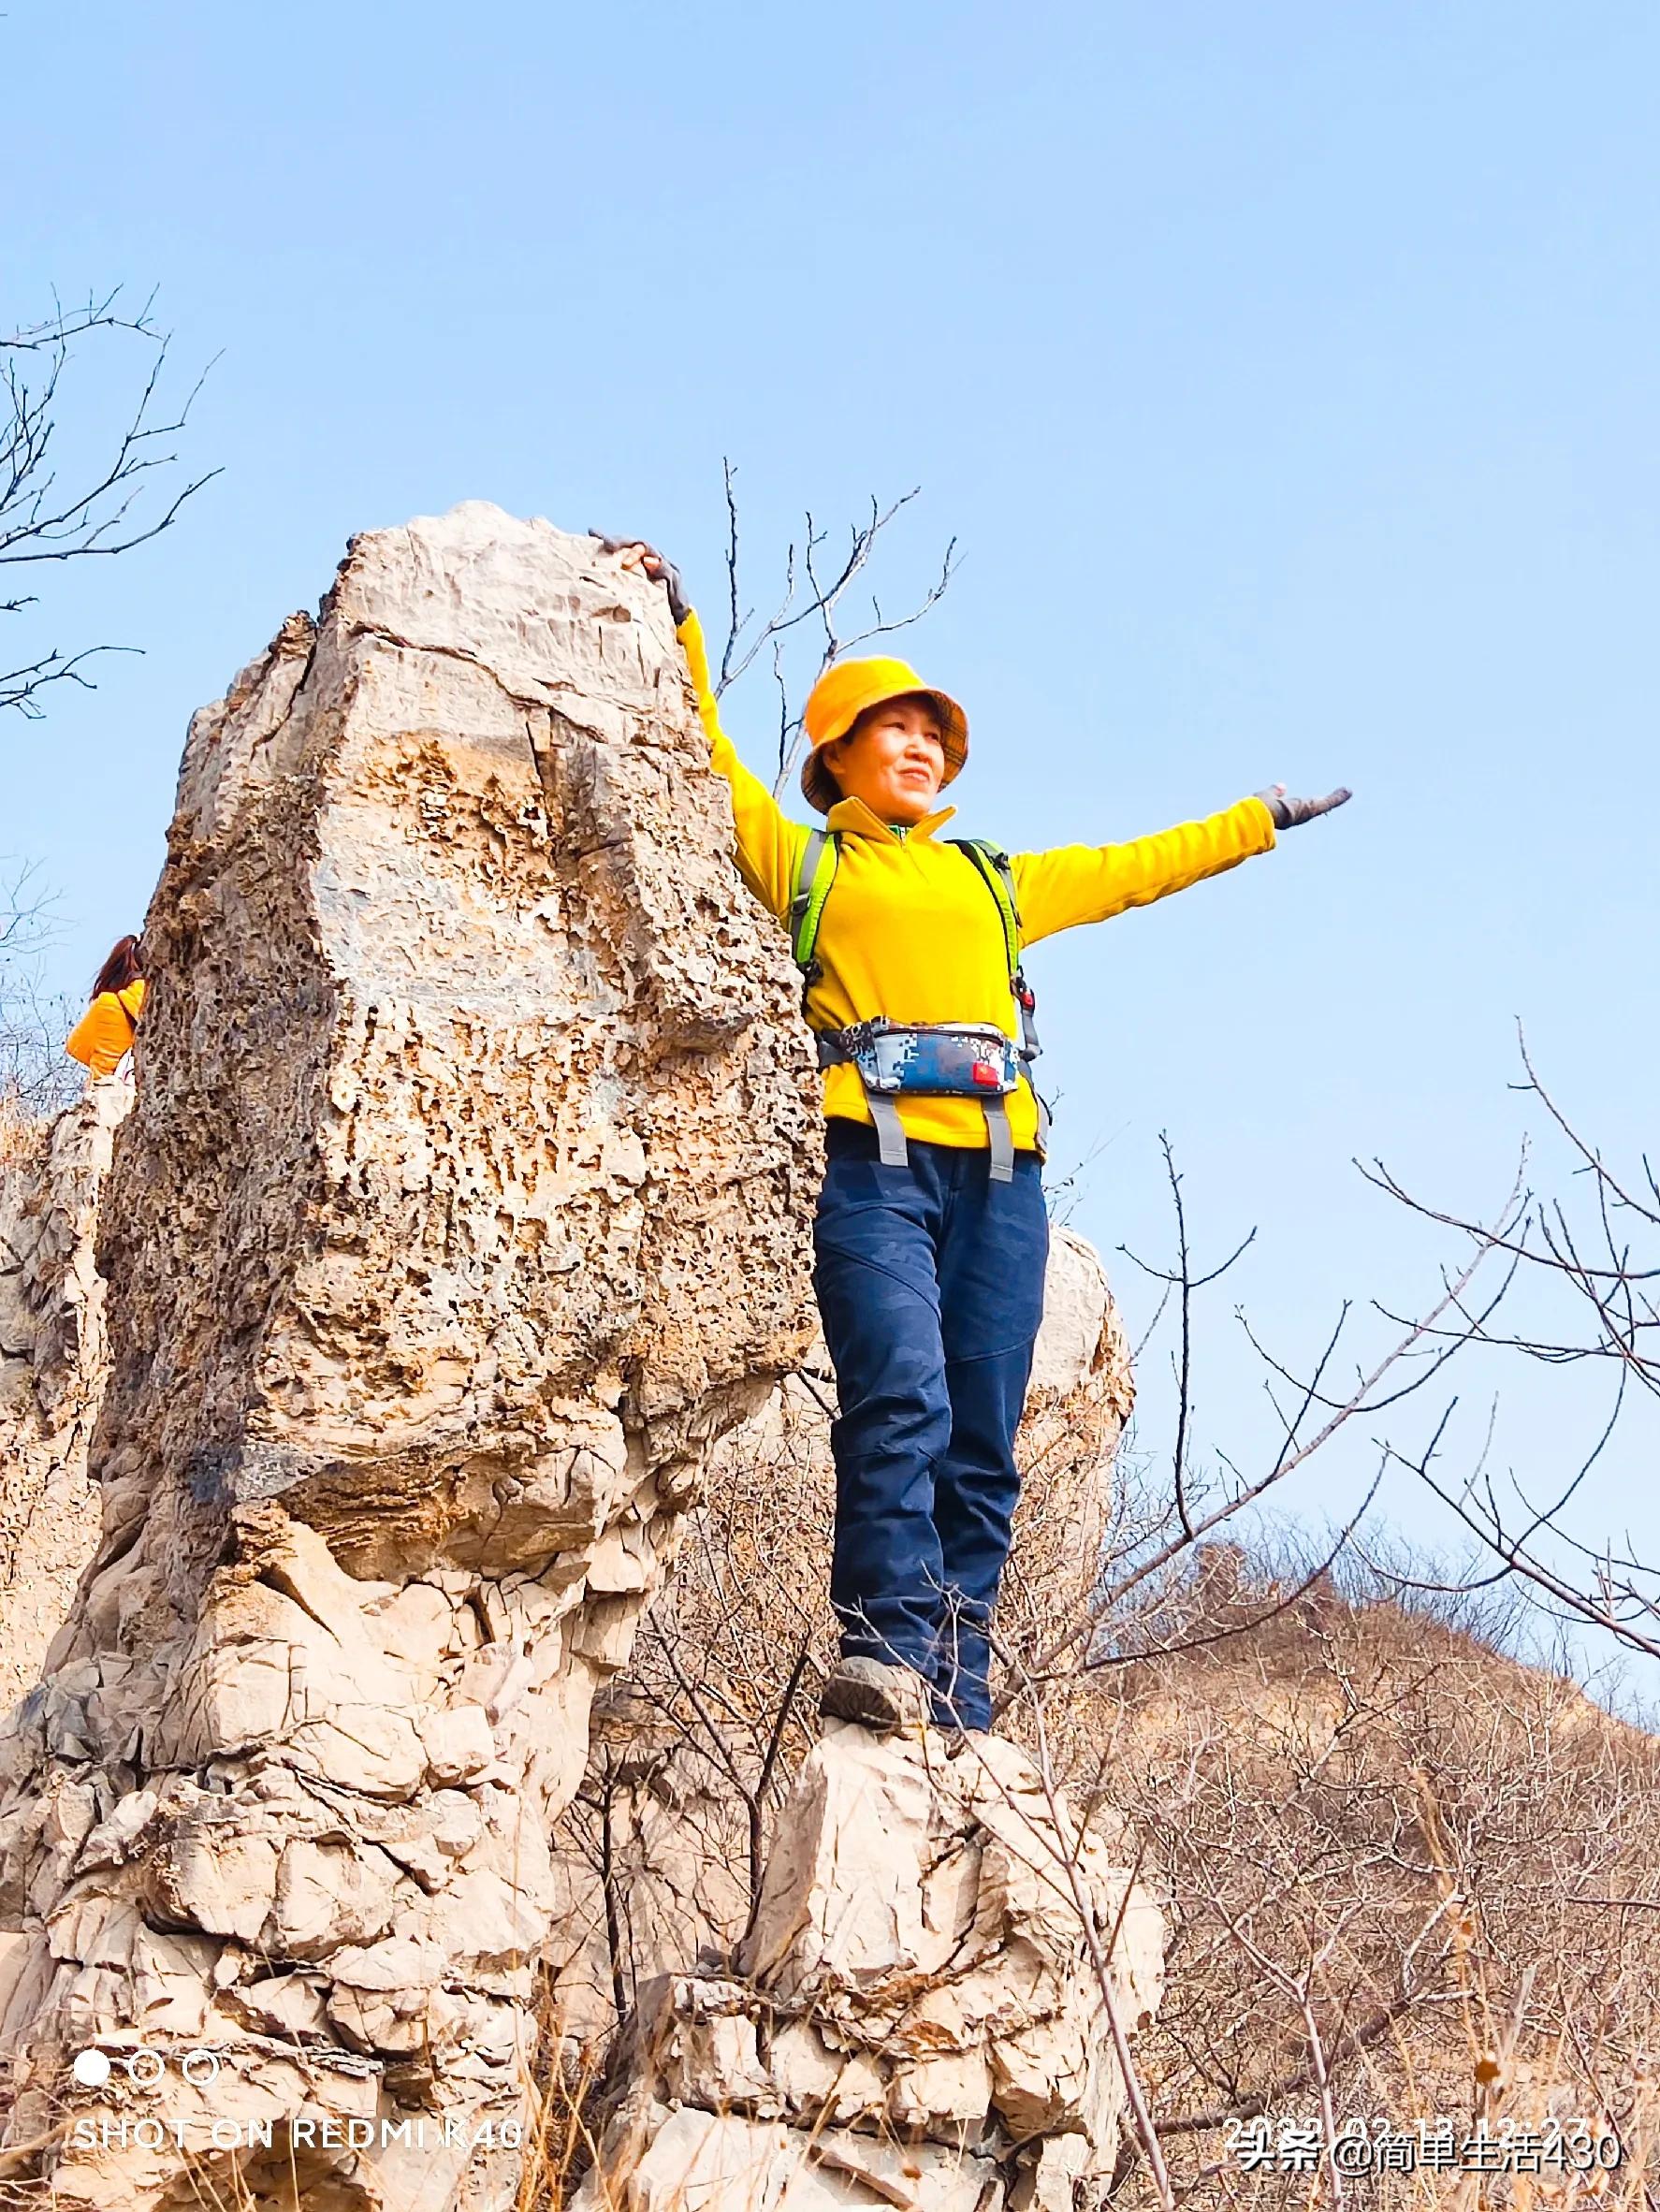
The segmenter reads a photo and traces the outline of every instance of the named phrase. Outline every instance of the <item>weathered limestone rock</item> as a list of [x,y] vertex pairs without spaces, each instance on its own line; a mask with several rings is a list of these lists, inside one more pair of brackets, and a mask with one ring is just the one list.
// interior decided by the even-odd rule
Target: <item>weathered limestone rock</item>
[[[816,1098],[785,952],[734,875],[726,792],[710,775],[663,595],[581,539],[473,505],[355,540],[316,624],[299,615],[190,730],[166,868],[148,921],[137,1107],[118,1142],[98,1250],[109,1289],[110,1377],[91,1453],[103,1534],[45,1673],[0,1735],[0,1908],[22,1931],[0,1991],[0,2046],[16,2054],[19,2097],[7,2142],[50,2144],[35,2161],[63,2207],[242,2199],[293,2171],[310,2210],[513,2203],[535,1961],[555,1899],[547,1833],[584,1769],[591,1697],[619,1669],[703,1479],[709,1448],[802,1354],[808,1218],[819,1167]],[[114,2064],[108,2082],[73,2080],[69,2057],[89,2045]]]
[[[750,1916],[750,1811],[732,1776],[755,1792],[803,1640],[810,1659],[774,1771],[781,1781],[808,1748],[818,1682],[833,1660],[835,1637],[825,1586],[835,1486],[828,1434],[834,1383],[822,1344],[753,1417],[721,1439],[706,1499],[697,1509],[670,1589],[658,1600],[628,1674],[602,1701],[585,1784],[556,1830],[554,1866],[562,1895],[548,1943],[565,2036],[578,2044],[605,2033],[645,1981],[692,1971],[701,1952],[730,1952]],[[1015,1649],[1045,1641],[1088,1597],[1113,1485],[1113,1455],[1132,1400],[1128,1346],[1099,1257],[1085,1240],[1059,1227],[1052,1234],[1043,1320],[1017,1453],[1026,1477],[999,1612],[999,1634]],[[688,1680],[709,1688],[692,1708],[681,1685]]]
[[1028,1393],[1028,1419],[1046,1404],[1069,1398],[1094,1375],[1107,1375],[1114,1409],[1121,1420],[1128,1416],[1132,1397],[1128,1347],[1102,1262],[1093,1244],[1062,1224],[1052,1225],[1041,1325],[1035,1347]]
[[1102,1972],[1127,2033],[1152,2018],[1162,1977],[1163,1927],[1158,1910],[1123,1867],[1125,1839],[1079,1834],[1068,1807],[1015,1745],[975,1738],[953,1755],[934,1730],[910,1742],[831,1724],[806,1763],[779,1820],[753,1924],[730,1976],[664,1975],[643,1989],[619,2058],[620,2094],[578,2206],[825,2205],[868,2201],[965,2207],[1071,2205],[1074,2185],[1111,2169],[1124,2092],[1108,2031]]
[[81,1099],[47,1122],[0,1115],[0,1710],[6,1710],[40,1675],[48,1647],[68,1609],[79,1576],[96,1541],[97,1505],[86,1475],[87,1448],[107,1375],[103,1281],[96,1271],[94,1247],[100,1193],[117,1131],[132,1102],[132,1084],[120,1076],[91,1083]]

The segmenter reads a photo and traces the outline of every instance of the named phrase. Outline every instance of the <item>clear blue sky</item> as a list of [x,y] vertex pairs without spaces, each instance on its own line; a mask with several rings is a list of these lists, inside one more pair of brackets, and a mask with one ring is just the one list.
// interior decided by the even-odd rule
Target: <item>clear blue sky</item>
[[[1660,22],[1648,0],[1089,5],[841,5],[832,8],[363,6],[22,5],[0,22],[6,100],[4,316],[26,319],[56,287],[158,284],[182,370],[219,352],[187,449],[225,472],[165,539],[124,560],[50,577],[53,635],[142,645],[39,725],[0,729],[0,850],[34,856],[65,896],[56,976],[76,989],[153,885],[184,725],[298,605],[315,604],[349,533],[481,496],[567,526],[637,529],[675,554],[706,605],[721,595],[721,456],[736,460],[757,597],[803,504],[839,523],[871,493],[925,488],[883,576],[896,600],[955,533],[962,572],[909,649],[968,705],[975,738],[962,825],[1018,846],[1131,835],[1222,804],[1268,780],[1355,787],[1355,804],[1220,883],[1046,948],[1035,960],[1065,1164],[1103,1137],[1076,1220],[1104,1246],[1164,1247],[1158,1130],[1175,1140],[1200,1238],[1214,1251],[1261,1224],[1249,1261],[1216,1293],[1201,1382],[1202,1433],[1246,1457],[1261,1444],[1255,1370],[1231,1333],[1233,1289],[1289,1358],[1320,1337],[1339,1296],[1409,1302],[1433,1282],[1439,1247],[1360,1184],[1349,1157],[1377,1155],[1435,1198],[1478,1207],[1503,1190],[1520,1128],[1512,1024],[1604,1143],[1639,1143],[1657,1085],[1654,646],[1660,587],[1660,172],[1653,132]],[[1501,1462],[1547,1485],[1580,1438],[1583,1406],[1511,1377]],[[1660,1552],[1651,1436],[1609,1471],[1585,1533],[1631,1518]],[[1350,1494],[1348,1465],[1311,1474],[1286,1506],[1311,1526]],[[761,765],[773,706],[762,681],[732,697],[729,724]],[[1417,1536],[1436,1523],[1400,1486],[1390,1511]],[[1155,1361],[1143,1441],[1163,1435]],[[1150,1301],[1118,1263],[1132,1316]]]

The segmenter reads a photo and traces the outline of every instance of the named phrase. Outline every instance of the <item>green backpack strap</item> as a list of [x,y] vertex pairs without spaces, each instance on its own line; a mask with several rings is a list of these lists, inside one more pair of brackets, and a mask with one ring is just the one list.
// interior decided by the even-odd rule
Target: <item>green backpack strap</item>
[[793,959],[802,970],[806,988],[816,980],[819,972],[815,951],[824,905],[836,877],[839,855],[839,833],[814,829],[806,839],[798,859],[789,918]]
[[[1035,995],[1024,975],[1021,955],[1021,922],[1012,860],[1004,850],[986,839],[953,839],[953,843],[971,861],[994,895],[1002,920],[1011,989],[1020,1013],[1023,1055],[1030,1081],[1030,1064],[1041,1053],[1036,1026]],[[1050,1125],[1049,1106],[1031,1083],[1038,1112],[1038,1138],[1040,1152],[1047,1151]]]
[[1021,925],[1012,862],[1007,852],[987,839],[952,839],[952,843],[966,854],[984,880],[997,903],[1003,926],[1008,968],[1012,989],[1021,968]]

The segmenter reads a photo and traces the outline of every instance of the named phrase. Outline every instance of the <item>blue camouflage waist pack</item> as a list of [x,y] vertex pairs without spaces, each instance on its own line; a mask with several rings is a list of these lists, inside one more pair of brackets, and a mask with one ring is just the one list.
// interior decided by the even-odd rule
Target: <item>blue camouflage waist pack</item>
[[1014,1041],[994,1026],[975,1024],[902,1024],[879,1017],[819,1037],[820,1066],[852,1063],[857,1070],[866,1090],[887,1095],[903,1093],[983,1099],[1008,1095],[1019,1087],[1021,1058]]

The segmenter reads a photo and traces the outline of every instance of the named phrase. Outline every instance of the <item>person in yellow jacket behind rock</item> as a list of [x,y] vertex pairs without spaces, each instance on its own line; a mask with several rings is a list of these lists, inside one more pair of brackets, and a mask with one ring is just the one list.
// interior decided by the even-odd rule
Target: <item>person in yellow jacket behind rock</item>
[[133,1042],[147,987],[138,965],[138,939],[129,934],[117,941],[94,982],[92,1004],[66,1041],[66,1052],[87,1066],[94,1076],[113,1075]]
[[844,659],[824,671],[806,703],[803,793],[823,829],[790,822],[720,727],[700,626],[672,565],[643,543],[602,538],[603,548],[666,586],[716,769],[731,787],[740,874],[790,932],[824,1076],[827,1168],[815,1219],[814,1284],[839,1393],[832,1434],[837,1490],[830,1597],[841,1629],[841,1662],[822,1694],[823,1713],[890,1730],[931,1720],[961,1732],[990,1725],[990,1623],[1020,1483],[1012,1454],[1041,1313],[1048,1231],[1040,1173],[1046,1121],[1029,1074],[1036,1041],[1022,953],[1041,938],[1169,895],[1274,848],[1277,832],[1329,811],[1350,794],[1294,800],[1276,785],[1202,820],[1129,842],[1012,854],[939,835],[955,810],[935,803],[968,761],[969,729],[961,706],[902,661]]

